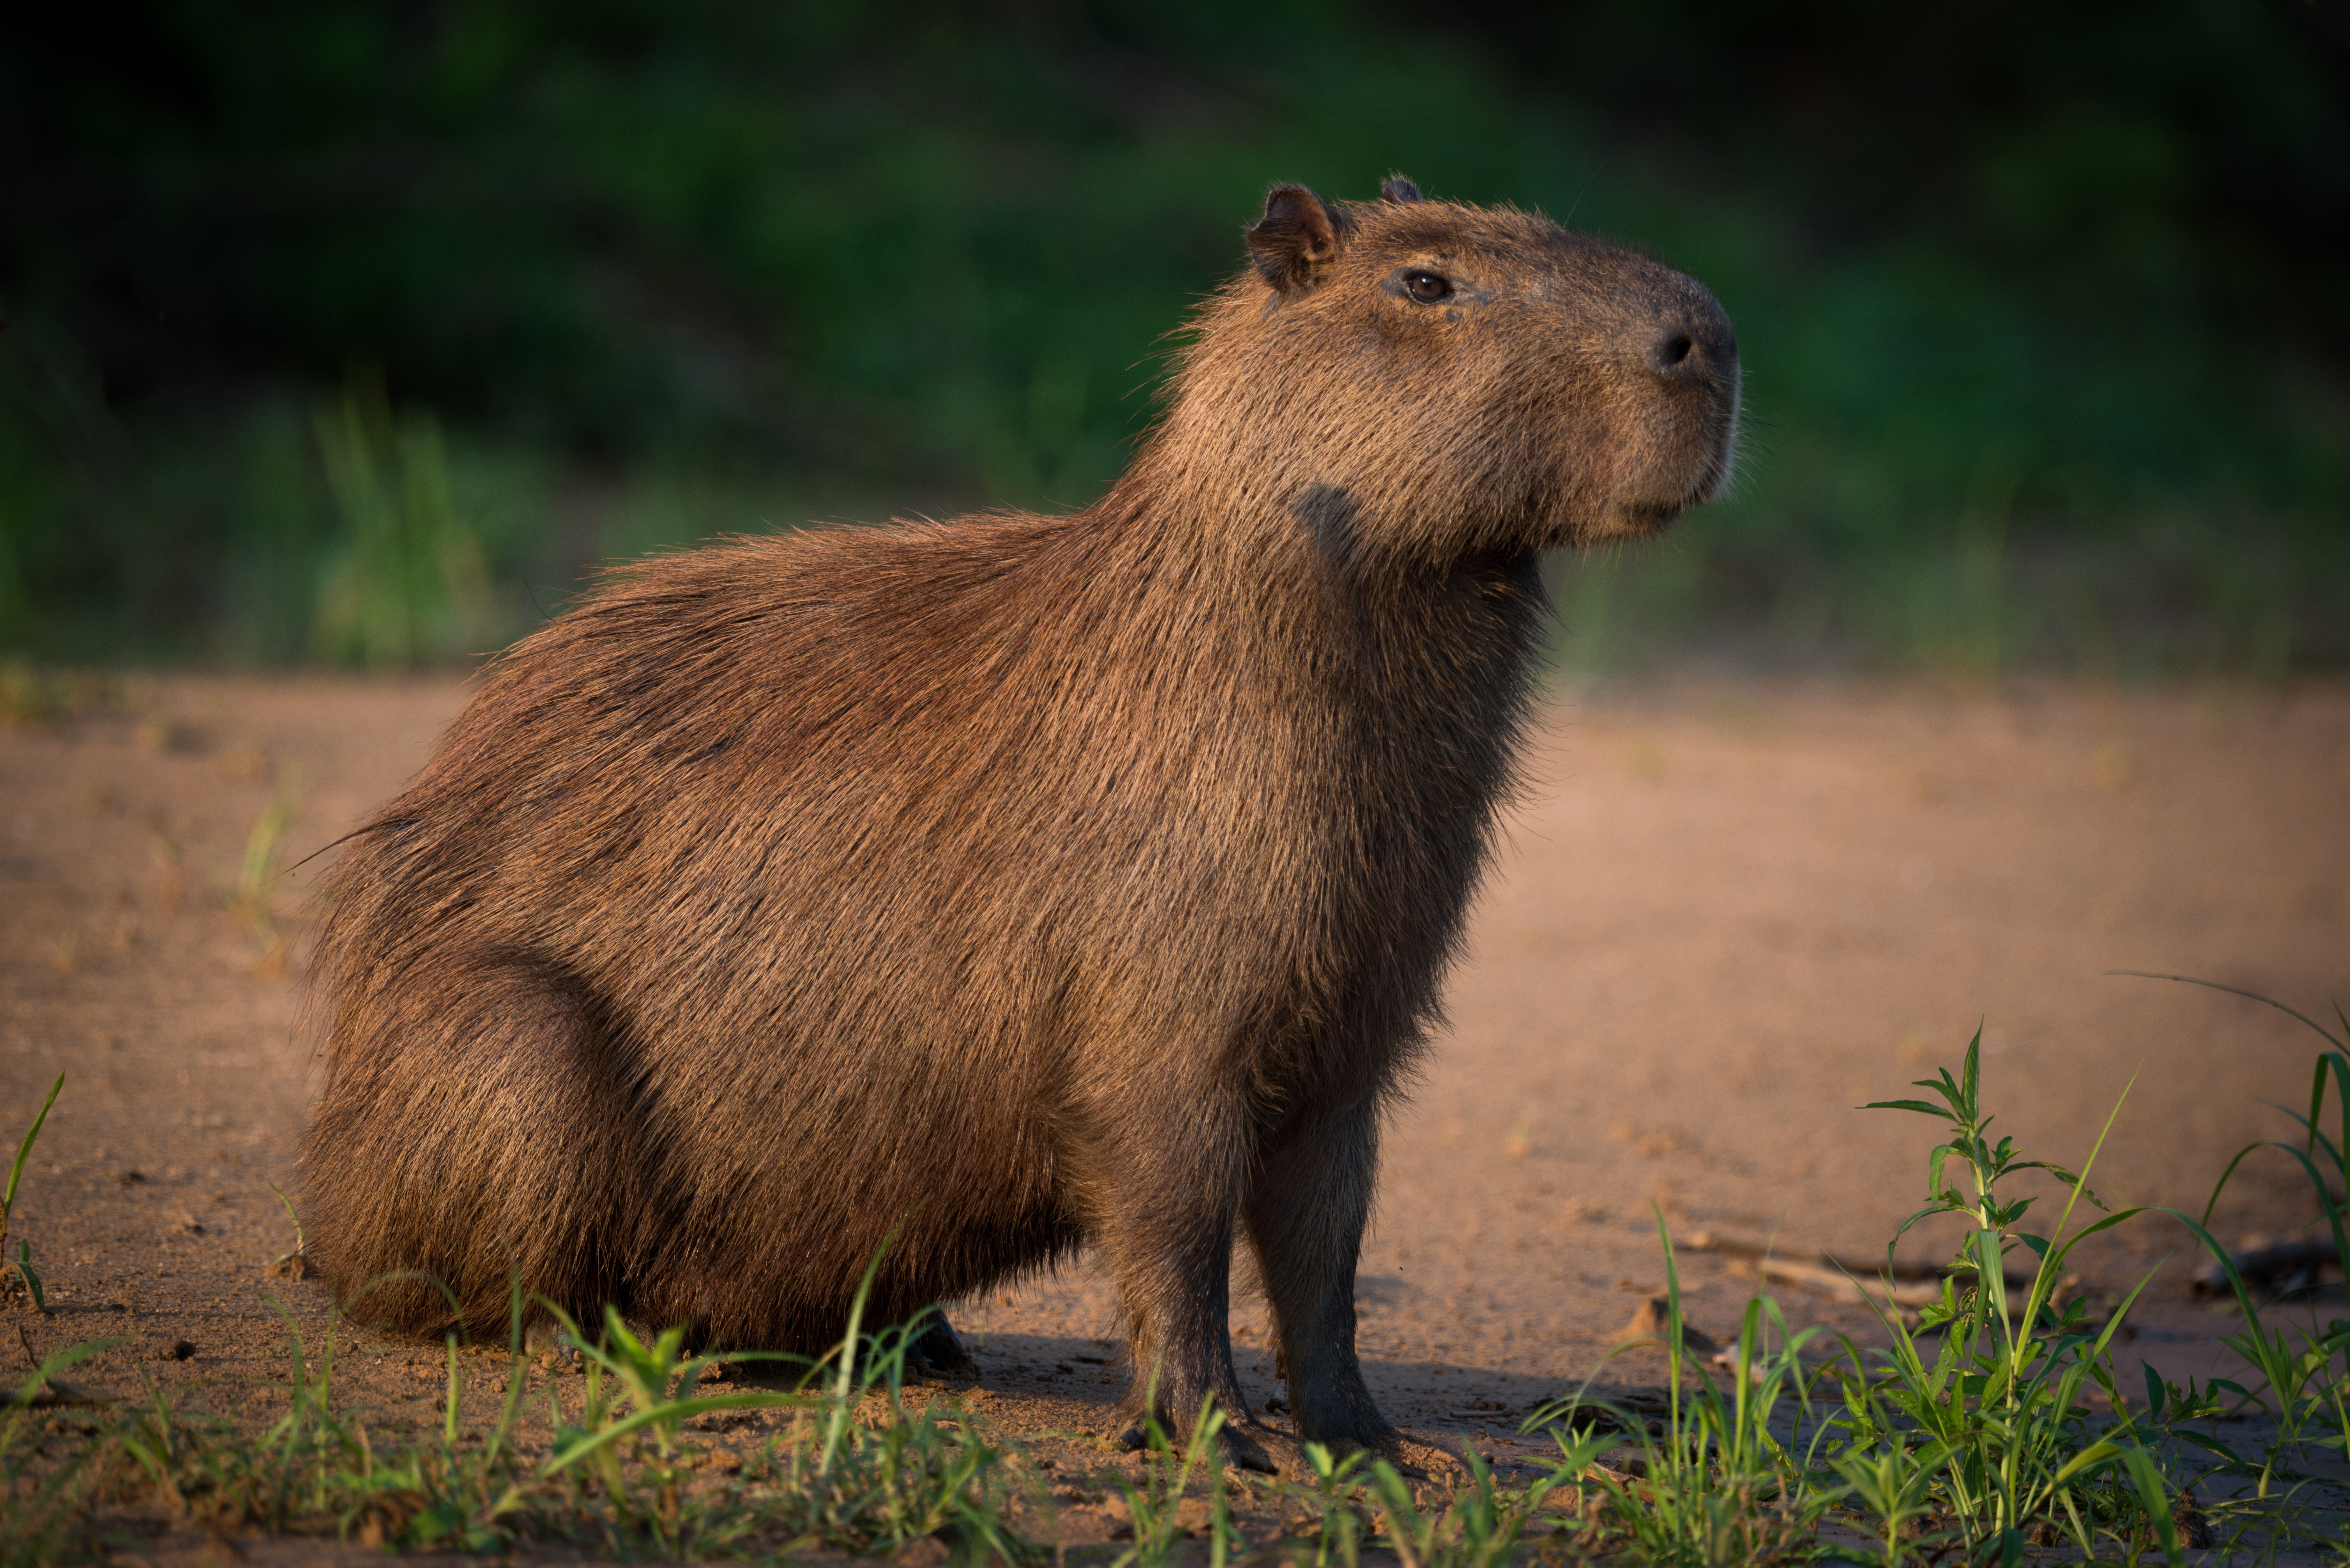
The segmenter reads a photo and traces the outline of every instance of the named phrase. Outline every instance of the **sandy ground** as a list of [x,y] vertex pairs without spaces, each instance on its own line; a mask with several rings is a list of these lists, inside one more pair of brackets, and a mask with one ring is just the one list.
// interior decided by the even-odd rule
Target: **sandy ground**
[[[1981,1023],[1986,1098],[2026,1153],[2077,1166],[2134,1077],[2091,1183],[2108,1202],[2201,1207],[2230,1155],[2290,1126],[2267,1102],[2306,1102],[2316,1038],[2273,1010],[2189,987],[2105,976],[2115,968],[2187,972],[2259,991],[2327,1020],[2350,981],[2350,686],[2150,691],[2030,685],[1970,692],[1918,684],[1756,684],[1678,680],[1560,694],[1540,732],[1532,780],[1475,916],[1471,953],[1450,985],[1451,1026],[1388,1143],[1380,1204],[1362,1271],[1363,1344],[1373,1389],[1408,1428],[1501,1439],[1530,1404],[1596,1372],[1663,1269],[1652,1206],[1690,1236],[1873,1258],[1925,1194],[1926,1120],[1859,1106],[1958,1059]],[[0,732],[0,1127],[11,1144],[59,1070],[67,1085],[25,1180],[15,1223],[51,1282],[56,1314],[19,1320],[34,1350],[111,1333],[130,1342],[85,1368],[86,1381],[130,1392],[140,1371],[234,1412],[268,1413],[290,1320],[315,1337],[326,1324],[317,1286],[264,1279],[294,1234],[268,1184],[285,1183],[317,1071],[295,1035],[305,895],[317,867],[241,886],[328,843],[416,767],[464,695],[456,682],[318,680],[117,681],[63,719]],[[958,1305],[993,1413],[1013,1430],[1110,1427],[1115,1303],[1082,1266]],[[2110,1296],[2159,1266],[2136,1350],[2174,1375],[2217,1366],[2210,1337],[2229,1323],[2186,1303],[2187,1237],[2175,1223],[2147,1216],[2078,1262],[2087,1290]],[[2215,1227],[2231,1241],[2293,1231],[2314,1218],[2301,1176],[2275,1156],[2251,1159],[2220,1205]],[[348,1377],[372,1398],[423,1403],[439,1378],[427,1349],[345,1330]],[[1756,1280],[1722,1251],[1682,1258],[1691,1320],[1726,1337]],[[1244,1376],[1257,1398],[1274,1392],[1260,1305],[1244,1298],[1233,1317]],[[1866,1334],[1865,1312],[1784,1288],[1790,1316]],[[1938,1260],[1956,1236],[1944,1221],[1911,1232],[1904,1260]],[[1609,1381],[1654,1380],[1653,1355],[1605,1367]]]

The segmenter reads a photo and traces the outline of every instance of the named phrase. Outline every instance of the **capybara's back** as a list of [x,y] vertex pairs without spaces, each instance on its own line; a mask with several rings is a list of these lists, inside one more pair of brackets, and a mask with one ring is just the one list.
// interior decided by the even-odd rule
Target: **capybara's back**
[[873,1311],[897,1320],[1092,1243],[1125,1293],[1139,1372],[1179,1423],[1212,1392],[1243,1418],[1225,1331],[1231,1247],[1256,1251],[1303,1438],[1391,1443],[1355,1364],[1352,1277],[1375,1169],[1378,1116],[1430,1020],[1503,795],[1544,610],[1535,565],[1541,548],[1650,532],[1724,482],[1737,413],[1734,340],[1711,296],[1668,267],[1522,213],[1428,202],[1399,179],[1374,203],[1337,204],[1282,186],[1248,237],[1253,265],[1203,309],[1165,420],[1106,499],[1072,516],[1000,515],[744,540],[638,563],[499,659],[423,773],[360,829],[336,874],[315,990],[330,1068],[304,1149],[312,1255],[358,1316],[422,1331],[502,1326],[514,1286],[582,1317],[604,1304],[726,1345],[818,1351],[837,1338],[862,1271],[881,1252]]

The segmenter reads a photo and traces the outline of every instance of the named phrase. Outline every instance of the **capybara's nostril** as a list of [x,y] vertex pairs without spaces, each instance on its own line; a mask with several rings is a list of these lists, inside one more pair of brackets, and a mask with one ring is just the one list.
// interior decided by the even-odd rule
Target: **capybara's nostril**
[[1736,344],[1726,321],[1704,310],[1687,315],[1677,311],[1655,327],[1648,349],[1648,364],[1660,378],[1675,381],[1708,380],[1726,373],[1734,373]]
[[1669,379],[1683,379],[1704,374],[1711,357],[1700,331],[1685,323],[1670,323],[1664,326],[1653,337],[1649,351],[1649,361],[1656,373]]

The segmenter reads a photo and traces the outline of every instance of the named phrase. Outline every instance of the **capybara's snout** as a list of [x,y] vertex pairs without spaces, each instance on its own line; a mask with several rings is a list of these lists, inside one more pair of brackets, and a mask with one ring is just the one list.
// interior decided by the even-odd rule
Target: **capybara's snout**
[[1634,308],[1626,312],[1617,362],[1623,381],[1621,395],[1630,412],[1619,449],[1626,458],[1626,479],[1601,534],[1646,533],[1665,525],[1687,509],[1716,499],[1728,485],[1735,465],[1741,402],[1741,370],[1736,334],[1725,311],[1709,290],[1684,275],[1648,262],[1638,269],[1649,275],[1633,293]]
[[1698,297],[1667,307],[1648,332],[1647,363],[1653,373],[1669,388],[1695,387],[1719,399],[1726,390],[1730,408],[1734,411],[1739,374],[1736,336],[1725,313],[1711,295],[1700,292]]

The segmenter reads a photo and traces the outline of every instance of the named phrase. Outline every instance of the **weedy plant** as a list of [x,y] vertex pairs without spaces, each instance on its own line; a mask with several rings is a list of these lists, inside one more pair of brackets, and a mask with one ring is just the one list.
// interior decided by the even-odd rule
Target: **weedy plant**
[[[2303,1447],[2350,1458],[2350,1321],[2335,1318],[2320,1324],[2313,1303],[2306,1322],[2272,1323],[2235,1258],[2208,1228],[2220,1196],[2246,1158],[2262,1149],[2278,1150],[2294,1161],[2306,1177],[2338,1262],[2350,1259],[2350,1218],[2344,1197],[2350,1182],[2350,1016],[2335,1004],[2340,1036],[2298,1011],[2262,994],[2192,977],[2117,971],[2134,977],[2172,981],[2247,998],[2280,1011],[2314,1031],[2327,1047],[2316,1056],[2307,1114],[2278,1106],[2303,1131],[2297,1142],[2257,1141],[2238,1151],[2223,1171],[2200,1216],[2165,1210],[2189,1229],[2223,1272],[2243,1318],[2243,1328],[2220,1339],[2258,1375],[2258,1386],[2219,1377],[2201,1387],[2168,1386],[2148,1373],[2147,1390],[2151,1413],[2173,1435],[2215,1454],[2227,1468],[2253,1478],[2257,1498],[2270,1500],[2279,1485],[2301,1481],[2289,1464],[2292,1454]],[[2190,1424],[2220,1414],[2220,1393],[2264,1408],[2276,1423],[2259,1457],[2248,1458],[2210,1432],[2196,1432]],[[2328,1136],[2324,1115],[2330,1077],[2338,1111],[2337,1133]],[[2290,1310],[2290,1302],[2273,1302],[2277,1317]]]
[[[1680,1565],[1770,1563],[1814,1555],[1808,1545],[1836,1493],[1820,1487],[1788,1442],[1801,1444],[1810,1410],[1810,1394],[1801,1354],[1818,1331],[1790,1332],[1777,1303],[1759,1296],[1747,1303],[1737,1343],[1718,1381],[1707,1363],[1690,1356],[1683,1329],[1680,1285],[1669,1231],[1658,1214],[1667,1281],[1663,1344],[1668,1359],[1665,1414],[1658,1430],[1642,1416],[1587,1396],[1589,1387],[1534,1412],[1526,1429],[1552,1423],[1562,1451],[1556,1473],[1586,1478],[1589,1502],[1575,1524],[1586,1552],[1627,1552],[1640,1562]],[[1592,1462],[1619,1440],[1609,1428],[1628,1436],[1641,1451],[1637,1475]],[[1773,1434],[1773,1426],[1790,1406],[1789,1442]]]
[[1305,1522],[1312,1536],[1315,1568],[1332,1568],[1333,1563],[1353,1568],[1358,1563],[1365,1521],[1354,1505],[1362,1481],[1358,1472],[1370,1457],[1361,1449],[1340,1459],[1323,1444],[1310,1443],[1303,1447],[1311,1474],[1306,1483],[1289,1488],[1293,1501],[1303,1503]]
[[[529,1375],[519,1285],[513,1299],[503,1398],[486,1432],[469,1430],[463,1417],[467,1366],[456,1336],[448,1338],[441,1422],[421,1440],[398,1435],[401,1422],[379,1429],[333,1398],[337,1347],[331,1324],[317,1356],[284,1307],[291,1375],[286,1411],[257,1435],[222,1416],[188,1413],[151,1383],[136,1408],[99,1424],[60,1420],[56,1407],[73,1400],[57,1375],[121,1341],[86,1342],[47,1357],[12,1396],[0,1426],[0,1568],[99,1553],[88,1522],[99,1501],[151,1501],[209,1528],[333,1533],[375,1547],[499,1552],[530,1537],[577,1540],[623,1556],[702,1557],[815,1545],[873,1552],[927,1533],[952,1537],[972,1556],[1021,1558],[1028,1549],[1002,1521],[1008,1487],[1003,1455],[958,1408],[906,1409],[903,1366],[921,1322],[868,1335],[860,1332],[873,1273],[868,1269],[841,1344],[818,1362],[753,1354],[684,1356],[681,1328],[642,1339],[610,1308],[595,1340],[551,1306],[585,1374],[572,1413],[550,1382],[544,1432],[527,1431]],[[687,1423],[723,1412],[788,1408],[795,1420],[736,1476],[700,1477]],[[719,1366],[780,1360],[798,1369],[786,1387],[698,1392],[703,1375]],[[28,1155],[63,1083],[61,1076],[19,1147],[5,1195],[11,1205]],[[15,1269],[36,1303],[42,1286],[21,1243]]]
[[1568,1439],[1550,1476],[1523,1489],[1498,1488],[1488,1466],[1473,1449],[1464,1446],[1463,1458],[1469,1479],[1467,1487],[1456,1487],[1440,1506],[1426,1507],[1399,1471],[1385,1460],[1374,1460],[1367,1473],[1368,1488],[1379,1504],[1376,1523],[1386,1545],[1397,1554],[1404,1568],[1490,1568],[1513,1559],[1551,1493],[1575,1481],[1606,1446],[1606,1441],[1587,1435]]
[[81,1527],[111,1450],[104,1442],[61,1442],[53,1427],[58,1407],[66,1402],[57,1376],[77,1364],[120,1345],[118,1339],[80,1343],[44,1358],[27,1378],[12,1390],[0,1417],[0,1568],[24,1568],[57,1562],[65,1556]]
[[925,1535],[951,1541],[969,1556],[1021,1559],[1030,1551],[1004,1520],[1013,1485],[1004,1449],[991,1441],[976,1419],[951,1401],[933,1400],[914,1410],[904,1398],[904,1364],[927,1324],[925,1316],[867,1338],[859,1333],[868,1295],[879,1261],[878,1254],[852,1303],[848,1331],[829,1355],[809,1370],[793,1401],[800,1406],[786,1437],[768,1441],[751,1481],[739,1494],[744,1505],[770,1519],[795,1542],[863,1552],[884,1551]]
[[[2065,1234],[2079,1201],[2106,1208],[2085,1181],[2128,1092],[2116,1101],[2080,1175],[2051,1162],[2019,1158],[2011,1137],[1991,1141],[1980,1094],[1980,1029],[1967,1049],[1961,1074],[1918,1081],[1941,1100],[1903,1099],[1869,1106],[1930,1116],[1950,1124],[1950,1137],[1929,1154],[1929,1202],[1905,1221],[1887,1249],[1887,1283],[1898,1237],[1928,1217],[1954,1216],[1968,1225],[1944,1281],[1942,1302],[1924,1308],[1918,1330],[1878,1308],[1891,1343],[1880,1378],[1846,1380],[1843,1427],[1849,1438],[1840,1460],[1889,1480],[1921,1463],[1939,1471],[1930,1487],[1969,1554],[2013,1558],[2033,1529],[2062,1536],[2094,1559],[2098,1533],[2148,1521],[2168,1557],[2178,1560],[2168,1505],[2154,1460],[2126,1427],[2101,1435],[2083,1397],[2093,1382],[2125,1413],[2111,1359],[2114,1336],[2147,1280],[2141,1280],[2102,1325],[2089,1322],[2080,1300],[2054,1304],[2065,1259],[2083,1241],[2143,1211],[2126,1208]],[[2027,1168],[2046,1171],[2068,1190],[2051,1236],[2022,1228],[2035,1198],[2006,1196],[2001,1184]],[[2012,1299],[2007,1282],[2009,1259],[2020,1250],[2032,1265],[2022,1300]],[[1887,1500],[1906,1507],[1907,1480]],[[1902,1418],[1897,1425],[1883,1418],[1887,1407]]]
[[215,1528],[257,1527],[276,1532],[338,1514],[353,1493],[367,1493],[369,1444],[363,1424],[338,1416],[328,1401],[334,1372],[334,1343],[330,1333],[315,1365],[302,1334],[288,1321],[288,1410],[255,1437],[223,1417],[185,1414],[164,1391],[148,1382],[145,1399],[109,1436],[130,1468],[131,1490],[140,1482],[172,1511]]
[[[903,1363],[920,1324],[862,1335],[862,1289],[843,1342],[822,1361],[753,1354],[685,1355],[681,1328],[643,1338],[609,1308],[595,1339],[564,1318],[561,1350],[578,1356],[582,1375],[569,1409],[554,1379],[544,1388],[544,1428],[531,1420],[521,1298],[516,1296],[502,1400],[487,1432],[469,1432],[462,1415],[468,1376],[461,1345],[449,1338],[440,1428],[420,1440],[390,1440],[332,1400],[333,1338],[314,1367],[289,1319],[294,1380],[287,1412],[256,1439],[220,1418],[183,1415],[160,1392],[110,1437],[153,1496],[175,1512],[215,1527],[333,1532],[374,1547],[498,1552],[537,1537],[569,1540],[619,1555],[691,1559],[819,1546],[869,1553],[928,1533],[951,1537],[978,1556],[1018,1557],[1026,1548],[1001,1521],[1008,1487],[1002,1455],[957,1412],[907,1411],[902,1397]],[[689,1424],[722,1413],[774,1408],[792,1411],[795,1421],[737,1474],[709,1475]],[[797,1371],[786,1387],[699,1392],[706,1372],[762,1362],[787,1362]]]
[[[581,1355],[587,1382],[578,1422],[567,1419],[556,1393],[547,1390],[546,1404],[553,1451],[539,1470],[542,1479],[563,1481],[577,1516],[596,1521],[609,1547],[619,1552],[639,1538],[668,1557],[705,1557],[756,1528],[759,1521],[745,1510],[717,1513],[687,1505],[692,1458],[681,1438],[685,1421],[714,1412],[798,1403],[794,1395],[754,1392],[699,1396],[692,1392],[705,1370],[722,1364],[723,1356],[682,1356],[683,1330],[673,1327],[645,1342],[633,1333],[616,1310],[608,1306],[601,1334],[592,1344],[567,1316],[564,1341]],[[452,1351],[449,1410],[457,1408],[459,1367]]]
[[[1527,1427],[1562,1422],[1583,1441],[1603,1438],[1603,1422],[1627,1433],[1642,1452],[1637,1477],[1601,1465],[1587,1472],[1599,1494],[1579,1525],[1586,1550],[1625,1552],[1642,1563],[1703,1565],[1854,1556],[1850,1547],[1822,1542],[1821,1526],[1832,1521],[1877,1542],[1869,1558],[1889,1567],[1960,1550],[1971,1561],[2014,1563],[2027,1545],[2067,1542],[2094,1561],[2103,1542],[2133,1562],[2150,1543],[2181,1562],[2163,1469],[2119,1397],[2111,1356],[2116,1333],[2145,1282],[2102,1324],[2090,1323],[2081,1302],[2055,1303],[2065,1258],[2084,1241],[2137,1214],[2129,1209],[2066,1232],[2080,1199],[2103,1209],[2081,1173],[2019,1156],[2011,1138],[1991,1139],[1981,1103],[1979,1031],[1959,1072],[1919,1082],[1939,1098],[1877,1103],[1946,1121],[1950,1134],[1929,1153],[1929,1199],[1888,1243],[1886,1295],[1891,1296],[1893,1248],[1909,1229],[1931,1216],[1958,1216],[1969,1225],[1937,1303],[1913,1326],[1867,1295],[1890,1343],[1866,1351],[1843,1338],[1835,1355],[1807,1364],[1818,1330],[1792,1334],[1776,1303],[1758,1296],[1747,1303],[1735,1349],[1714,1367],[1687,1354],[1671,1237],[1659,1216],[1667,1274],[1667,1407],[1659,1427],[1581,1394],[1536,1412]],[[2045,1170],[2069,1190],[2052,1237],[2022,1228],[2034,1199],[2011,1196],[2001,1185],[2023,1170]],[[2084,1397],[2092,1384],[2106,1393],[2121,1419],[2104,1425]],[[2011,1256],[2032,1264],[2020,1300],[2008,1287]],[[2110,1115],[2089,1163],[2114,1125]]]
[[[64,1371],[121,1343],[116,1338],[78,1344],[39,1360],[29,1376],[9,1392],[5,1411],[0,1411],[0,1568],[52,1562],[69,1540],[85,1511],[93,1475],[103,1467],[103,1447],[86,1443],[68,1447],[62,1457],[51,1452],[58,1410],[78,1401],[74,1393],[58,1380]],[[0,1302],[17,1293],[36,1313],[47,1312],[43,1282],[33,1265],[30,1241],[17,1237],[13,1256],[8,1252],[9,1223],[26,1162],[63,1085],[61,1072],[20,1142],[0,1196]]]

